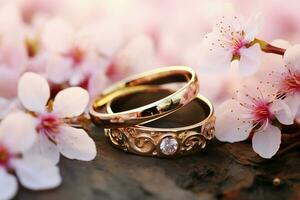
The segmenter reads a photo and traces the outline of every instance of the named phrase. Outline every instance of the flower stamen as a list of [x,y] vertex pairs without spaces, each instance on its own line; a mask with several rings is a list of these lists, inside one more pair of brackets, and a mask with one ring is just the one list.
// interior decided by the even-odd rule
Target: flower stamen
[[3,147],[5,146],[0,145],[0,166],[5,166],[6,168],[8,164],[11,156],[10,155],[10,154],[7,149],[8,148]]
[[80,48],[76,46],[72,48],[71,48],[67,54],[65,55],[71,58],[75,65],[76,65],[80,64],[83,60],[85,55],[84,51]]
[[270,111],[269,104],[264,102],[260,102],[260,103],[256,105],[252,112],[252,113],[254,117],[254,121],[259,124],[262,125],[261,123],[273,118],[273,117]]
[[287,93],[292,94],[299,92],[300,92],[300,73],[296,72],[289,71],[283,78],[282,81],[282,88],[281,90]]
[[40,122],[38,126],[38,131],[43,133],[49,137],[53,134],[58,133],[59,131],[59,126],[61,125],[61,121],[54,115],[48,114],[40,117]]

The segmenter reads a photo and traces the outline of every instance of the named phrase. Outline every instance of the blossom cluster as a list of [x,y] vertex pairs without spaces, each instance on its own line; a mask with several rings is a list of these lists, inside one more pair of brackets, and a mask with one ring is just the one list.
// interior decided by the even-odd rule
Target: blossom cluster
[[[264,158],[272,158],[280,148],[281,140],[281,131],[282,125],[293,125],[295,120],[300,114],[299,109],[300,101],[300,45],[290,45],[282,41],[273,42],[279,45],[286,46],[285,48],[275,46],[257,38],[259,31],[262,27],[262,19],[261,14],[258,14],[246,21],[235,15],[223,17],[218,21],[214,27],[212,32],[208,33],[203,40],[202,55],[200,62],[201,67],[217,73],[222,72],[230,67],[232,62],[238,65],[243,81],[240,81],[241,86],[233,97],[220,105],[217,110],[216,132],[216,136],[220,141],[237,142],[252,138],[252,144],[254,151]],[[272,61],[264,61],[262,57],[262,53],[267,53],[278,54],[279,58]]]
[[21,77],[18,84],[18,100],[20,104],[13,108],[3,119],[0,124],[0,184],[1,186],[0,199],[8,199],[13,197],[17,190],[17,181],[13,174],[17,176],[21,184],[25,187],[33,190],[48,189],[56,187],[61,184],[61,179],[57,165],[60,159],[60,154],[70,159],[76,159],[84,161],[89,161],[95,158],[96,154],[96,147],[94,142],[84,130],[72,127],[69,122],[69,119],[80,115],[84,112],[89,100],[89,96],[87,91],[79,87],[72,87],[59,91],[52,102],[50,98],[50,88],[45,78],[37,74],[30,72],[26,72]]

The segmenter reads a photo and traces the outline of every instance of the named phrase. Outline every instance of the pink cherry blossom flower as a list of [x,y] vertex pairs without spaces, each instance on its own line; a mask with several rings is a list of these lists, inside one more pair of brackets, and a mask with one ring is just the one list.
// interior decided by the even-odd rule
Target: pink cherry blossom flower
[[94,69],[98,68],[99,62],[99,57],[96,52],[92,45],[91,41],[86,41],[81,34],[84,34],[80,31],[76,31],[74,27],[66,21],[64,19],[56,17],[57,18],[50,19],[45,25],[42,32],[41,39],[42,44],[45,49],[46,53],[45,60],[46,58],[46,63],[45,76],[52,82],[59,84],[67,81],[70,82],[70,85],[79,85],[85,81],[86,77],[90,76]]
[[[155,51],[153,42],[150,37],[143,34],[137,35],[125,41],[118,41],[119,45],[112,41],[110,46],[105,40],[111,40],[111,38],[107,36],[107,32],[92,31],[98,36],[95,36],[95,42],[98,43],[97,48],[97,52],[102,55],[100,63],[97,70],[91,73],[91,75],[88,80],[88,90],[91,96],[94,97],[100,93],[105,87],[111,83],[126,77],[132,74],[142,72],[157,66],[157,62],[155,56]],[[98,38],[100,34],[101,38]]]
[[39,75],[27,71],[20,79],[18,87],[18,97],[23,106],[35,116],[36,127],[37,131],[37,141],[30,150],[32,154],[39,154],[55,163],[59,162],[60,153],[70,159],[76,159],[85,161],[89,161],[95,158],[96,154],[96,147],[94,142],[83,129],[79,129],[71,127],[65,122],[67,118],[76,117],[83,113],[89,101],[89,96],[86,90],[78,87],[73,87],[60,91],[56,96],[53,102],[53,108],[47,107],[47,103],[50,97],[50,89],[46,79]]
[[[131,73],[142,71],[153,66],[155,55],[153,43],[151,39],[144,35],[139,35],[125,41],[124,36],[114,34],[116,28],[104,23],[95,24],[92,26],[81,27],[76,29],[69,23],[63,19],[59,18],[53,18],[47,22],[43,29],[41,39],[45,50],[43,62],[39,64],[46,66],[45,73],[43,73],[47,79],[56,84],[66,83],[72,86],[81,86],[87,89],[92,97],[100,93],[108,84],[125,76]],[[96,28],[94,26],[103,28]]]
[[216,24],[213,28],[213,31],[206,35],[203,41],[201,53],[200,67],[208,71],[221,73],[228,69],[230,65],[233,60],[239,60],[239,68],[242,75],[251,75],[255,73],[259,68],[260,64],[260,59],[259,59],[261,50],[258,44],[252,44],[262,25],[262,17],[259,13],[249,19],[247,22],[236,16],[223,16]]
[[[293,124],[294,117],[284,100],[276,99],[277,93],[276,91],[272,91],[271,87],[269,88],[259,82],[259,86],[254,88],[245,86],[242,91],[238,91],[237,97],[227,101],[222,104],[217,111],[216,132],[216,136],[220,141],[235,142],[246,140],[252,131],[254,134],[252,138],[252,144],[254,151],[264,158],[271,158],[279,149],[281,141],[281,132],[279,128],[273,125],[273,122],[277,119],[280,123],[288,125]],[[257,86],[257,83],[252,84]]]
[[0,199],[11,199],[16,194],[18,186],[16,176],[23,186],[29,189],[35,190],[50,189],[56,187],[61,184],[61,179],[58,167],[52,164],[46,159],[42,157],[33,156],[27,153],[36,140],[37,136],[35,130],[34,122],[33,118],[29,115],[19,111],[20,112],[14,112],[8,115],[0,124],[0,187]]
[[272,71],[269,75],[270,75],[270,82],[274,84],[274,86],[279,89],[278,90],[279,96],[284,97],[287,104],[290,108],[294,115],[298,112],[300,103],[300,45],[294,45],[296,46],[289,47],[286,51],[283,58],[285,66],[281,66],[277,69]]

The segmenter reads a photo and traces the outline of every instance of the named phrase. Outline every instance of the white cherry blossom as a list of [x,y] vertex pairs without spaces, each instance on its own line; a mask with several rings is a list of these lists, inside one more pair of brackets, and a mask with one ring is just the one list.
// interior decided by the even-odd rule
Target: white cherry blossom
[[224,16],[217,22],[213,28],[213,31],[207,34],[204,39],[202,45],[201,54],[199,55],[200,59],[199,67],[206,71],[217,72],[221,73],[227,70],[230,66],[233,60],[239,60],[239,67],[241,74],[246,76],[254,74],[258,70],[260,65],[260,61],[259,57],[261,52],[259,44],[253,44],[253,42],[260,29],[262,25],[262,18],[261,14],[257,14],[249,19],[248,21],[244,21],[241,17],[233,16],[235,15]]
[[[11,199],[16,193],[18,188],[17,177],[20,183],[25,187],[32,190],[50,189],[56,187],[61,184],[61,179],[58,167],[52,164],[46,159],[40,156],[33,156],[27,153],[27,152],[35,142],[37,138],[34,121],[31,116],[20,111],[16,112],[13,112],[6,117],[0,124],[0,199]],[[16,127],[16,122],[18,123]]]
[[97,70],[101,71],[100,70],[99,65],[100,65],[99,56],[95,50],[95,46],[92,39],[90,37],[91,35],[83,28],[78,31],[69,23],[65,19],[58,17],[54,17],[46,22],[45,26],[43,28],[41,36],[41,42],[45,50],[45,64],[46,62],[45,76],[50,80],[55,83],[59,84],[66,81],[70,81],[70,85],[79,85],[83,82]]
[[152,40],[147,36],[142,34],[131,38],[127,38],[121,34],[121,30],[114,26],[114,22],[104,22],[98,23],[93,26],[89,25],[76,28],[63,18],[55,17],[48,21],[42,29],[41,42],[43,47],[42,52],[34,65],[36,69],[46,68],[41,73],[50,81],[56,84],[61,84],[66,83],[71,86],[80,86],[87,89],[92,97],[100,92],[113,81],[123,78],[129,74],[142,71],[153,66],[154,56],[154,45]]
[[259,86],[245,86],[242,91],[238,91],[237,97],[225,102],[218,108],[216,113],[217,117],[216,126],[216,136],[220,141],[237,142],[245,140],[249,137],[250,133],[253,133],[252,144],[254,151],[264,158],[271,158],[279,149],[281,141],[281,130],[273,124],[277,118],[280,123],[288,125],[293,124],[294,116],[285,101],[277,98],[277,92],[271,88],[266,87],[263,82],[251,84]]
[[76,159],[85,161],[89,161],[95,158],[96,154],[96,147],[94,142],[83,129],[73,128],[66,123],[66,119],[69,118],[78,116],[83,113],[89,101],[89,96],[86,90],[78,87],[73,87],[60,91],[56,96],[53,102],[53,107],[47,105],[50,97],[50,89],[46,79],[41,76],[27,71],[20,79],[18,87],[18,96],[21,102],[26,109],[26,110],[30,111],[35,118],[37,133],[37,141],[31,149],[31,153],[34,154],[41,155],[55,163],[59,162],[60,153],[70,159]]
[[277,88],[279,92],[279,96],[283,97],[287,104],[290,108],[293,113],[294,114],[298,112],[300,104],[300,45],[294,45],[296,46],[288,47],[286,51],[283,58],[284,62],[284,66],[281,66],[275,70],[272,71],[269,75],[270,82]]

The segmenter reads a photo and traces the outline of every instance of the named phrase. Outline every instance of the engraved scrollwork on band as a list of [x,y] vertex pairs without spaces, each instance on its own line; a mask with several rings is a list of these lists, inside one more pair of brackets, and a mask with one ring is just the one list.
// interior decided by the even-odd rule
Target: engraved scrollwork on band
[[152,153],[154,150],[156,146],[155,142],[151,136],[149,134],[139,133],[133,128],[124,128],[123,131],[126,136],[127,134],[129,144],[133,151],[144,153]]
[[150,154],[155,150],[156,146],[155,142],[152,137],[148,134],[140,134],[135,131],[135,129],[129,128],[121,128],[117,129],[105,129],[105,134],[115,146],[126,151],[133,151],[137,153],[141,153]]
[[187,133],[186,131],[186,135],[183,139],[182,142],[182,146],[181,150],[185,151],[189,151],[193,150],[197,148],[201,148],[201,149],[205,147],[206,145],[206,140],[204,136],[199,133],[195,131],[188,131]]
[[136,137],[132,139],[130,143],[133,149],[138,152],[143,153],[150,154],[155,150],[156,146],[155,142],[152,137],[148,134],[140,134]]
[[201,131],[202,135],[207,139],[210,140],[214,137],[215,131],[215,122],[216,118],[214,116],[212,117],[202,126]]
[[130,149],[129,138],[127,136],[122,130],[118,129],[105,129],[105,133],[106,137],[108,137],[112,143],[114,145],[126,151],[128,151]]
[[[126,128],[121,128],[105,129],[106,135],[114,146],[123,150],[133,153],[146,156],[170,157],[174,156],[178,156],[188,154],[199,151],[205,147],[207,143],[207,140],[211,140],[214,136],[215,129],[214,127],[215,121],[215,117],[213,116],[203,124],[201,128],[201,133],[194,130],[190,130],[177,132],[166,132],[154,131],[156,132],[146,130],[138,129],[134,127]],[[178,149],[174,155],[164,155],[160,148],[160,144],[164,138],[174,138],[178,143]]]

